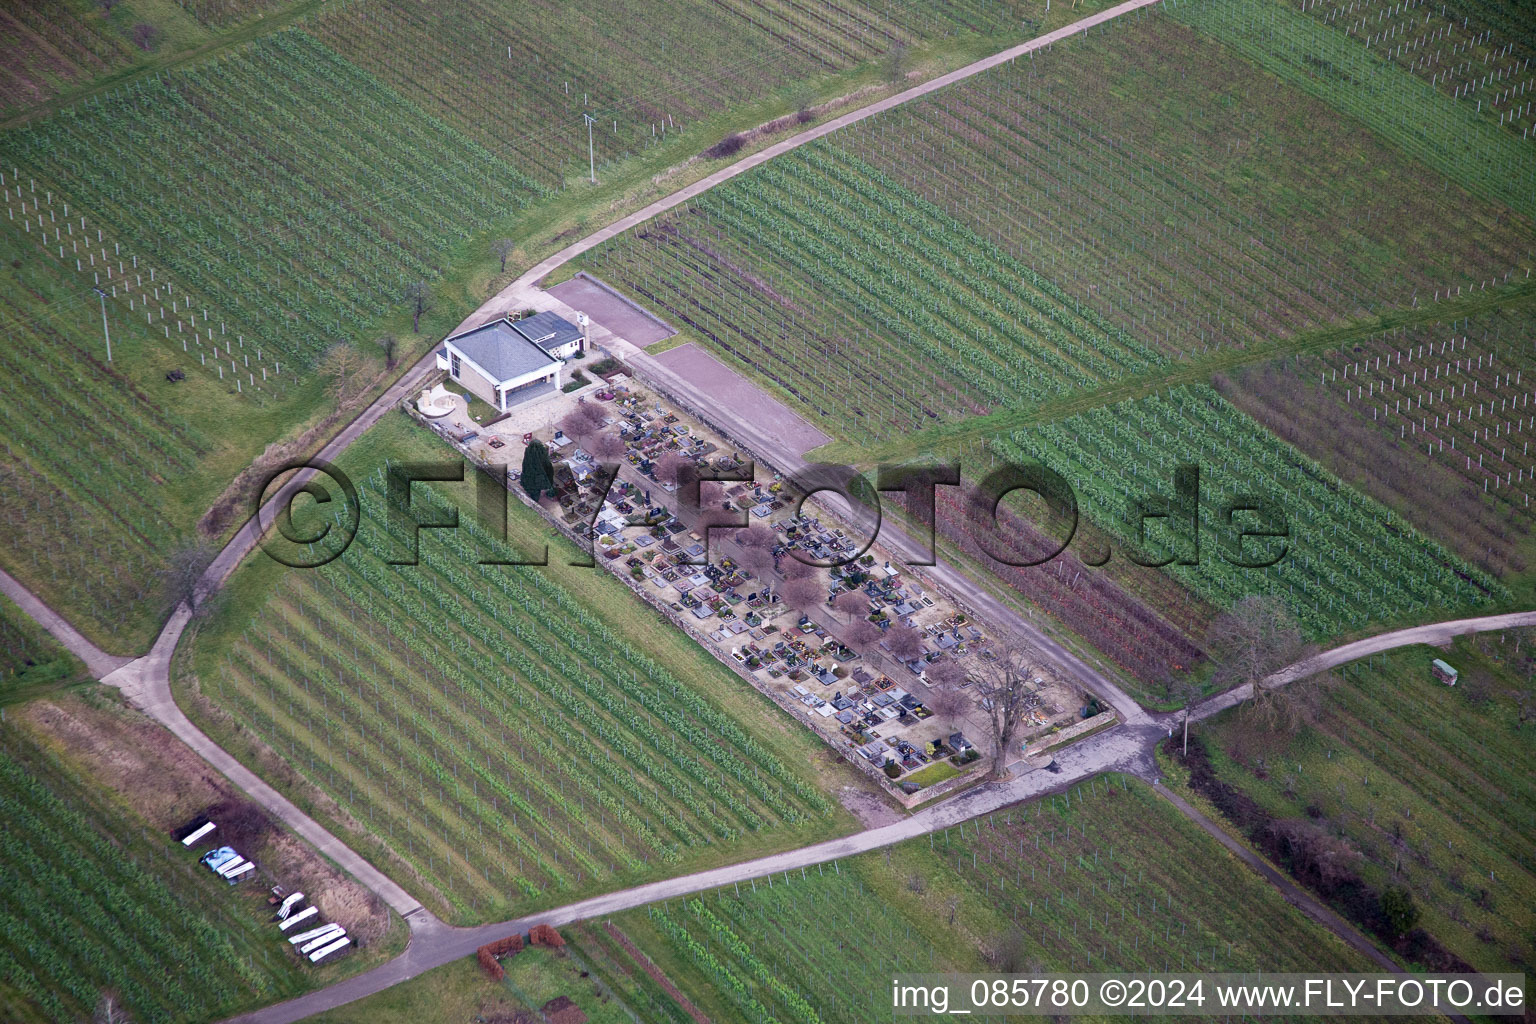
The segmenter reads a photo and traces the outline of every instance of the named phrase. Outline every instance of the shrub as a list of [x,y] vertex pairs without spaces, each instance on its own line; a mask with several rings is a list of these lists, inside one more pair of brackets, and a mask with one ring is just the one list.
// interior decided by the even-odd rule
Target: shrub
[[522,935],[518,934],[478,947],[477,958],[482,967],[493,980],[499,981],[505,978],[505,970],[498,961],[503,955],[514,955],[522,950],[524,944]]
[[1419,912],[1411,892],[1405,886],[1395,885],[1388,888],[1381,894],[1380,905],[1389,935],[1393,938],[1407,934],[1416,925],[1419,918]]
[[744,136],[738,132],[727,136],[706,150],[704,154],[707,158],[716,159],[732,156],[741,150],[746,141]]
[[562,948],[566,942],[556,929],[546,924],[541,924],[533,927],[530,931],[529,939],[531,944],[551,948]]
[[141,22],[134,25],[131,31],[132,42],[146,52],[153,50],[158,43],[161,36],[161,30],[150,24]]

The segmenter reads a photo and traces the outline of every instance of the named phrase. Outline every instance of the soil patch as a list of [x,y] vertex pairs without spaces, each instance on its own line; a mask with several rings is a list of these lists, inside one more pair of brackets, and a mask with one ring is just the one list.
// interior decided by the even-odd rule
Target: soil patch
[[234,846],[257,864],[265,885],[281,884],[290,891],[303,891],[328,919],[344,926],[363,945],[380,938],[390,926],[388,910],[373,893],[339,872],[293,833],[279,826],[270,816],[165,729],[133,710],[78,696],[32,702],[19,710],[18,718],[57,753],[81,767],[86,775],[99,780],[151,825],[179,838],[189,824],[206,816],[220,827],[200,847],[217,841]]

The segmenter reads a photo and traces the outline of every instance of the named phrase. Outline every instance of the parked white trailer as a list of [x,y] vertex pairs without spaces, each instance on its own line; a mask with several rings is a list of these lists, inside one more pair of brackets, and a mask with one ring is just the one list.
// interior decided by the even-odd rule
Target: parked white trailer
[[343,937],[328,945],[324,946],[309,955],[310,962],[318,962],[325,957],[350,945],[352,940],[349,938]]
[[182,845],[186,847],[190,847],[203,838],[215,829],[216,825],[209,821],[197,829],[182,840]]
[[293,914],[279,924],[280,930],[285,932],[295,925],[317,914],[318,914],[318,907],[310,906],[302,911]]
[[337,928],[337,931],[321,936],[300,947],[300,954],[307,954],[323,946],[331,943],[345,935],[345,930]]
[[292,936],[289,940],[291,944],[300,944],[333,932],[339,932],[343,930],[340,925],[333,923],[328,923],[317,928]]
[[305,898],[303,892],[296,892],[286,897],[279,908],[277,916],[279,920],[286,920],[289,915],[295,906]]

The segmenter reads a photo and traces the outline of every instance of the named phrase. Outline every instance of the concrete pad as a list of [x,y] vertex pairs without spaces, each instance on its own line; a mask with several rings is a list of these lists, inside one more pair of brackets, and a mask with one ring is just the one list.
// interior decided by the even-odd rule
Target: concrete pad
[[583,274],[546,290],[574,309],[584,312],[597,324],[638,347],[644,348],[677,333],[672,327],[606,286]]
[[800,454],[830,442],[829,437],[746,378],[694,343],[688,343],[656,356],[655,360],[708,396],[712,408],[731,410],[733,418],[754,424],[760,431],[773,435],[783,448]]

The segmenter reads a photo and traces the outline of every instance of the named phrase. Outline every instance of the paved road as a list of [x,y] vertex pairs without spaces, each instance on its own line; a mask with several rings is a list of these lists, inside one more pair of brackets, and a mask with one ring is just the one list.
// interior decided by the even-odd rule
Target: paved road
[[169,684],[169,668],[176,644],[191,615],[184,604],[174,615],[149,654],[104,676],[102,683],[120,688],[130,703],[161,724],[247,794],[383,900],[414,927],[433,920],[416,899],[229,754],[192,723],[175,703]]
[[1163,733],[1158,729],[1144,726],[1140,729],[1120,728],[1059,752],[1060,774],[1035,770],[1010,781],[974,788],[896,823],[776,855],[615,892],[514,920],[467,929],[448,929],[416,936],[406,954],[369,972],[287,1002],[270,1006],[233,1019],[229,1024],[288,1024],[384,989],[430,969],[471,954],[480,945],[543,923],[559,926],[771,875],[817,869],[832,870],[832,862],[950,827],[1019,802],[1057,792],[1100,772],[1118,770],[1146,777],[1155,770],[1149,748]]
[[18,581],[4,571],[0,571],[0,591],[47,631],[64,647],[83,662],[94,677],[98,679],[130,662],[130,658],[107,654],[84,637],[66,620],[33,594]]
[[911,101],[1032,52],[1050,47],[1054,42],[1082,34],[1099,25],[1161,0],[1129,0],[1120,4],[863,107],[771,145],[705,177],[565,247],[533,267],[466,319],[461,329],[491,320],[521,308],[521,297],[547,275],[584,252],[633,227],[771,159],[862,120]]
[[[1461,635],[1536,625],[1536,610],[1437,622],[1380,634],[1324,651],[1279,671],[1264,681],[1266,686],[1290,683],[1374,654],[1397,648],[1419,644],[1441,644]],[[1190,713],[1191,722],[1202,720],[1238,704],[1252,695],[1252,686],[1245,684],[1210,698],[1196,706]]]

